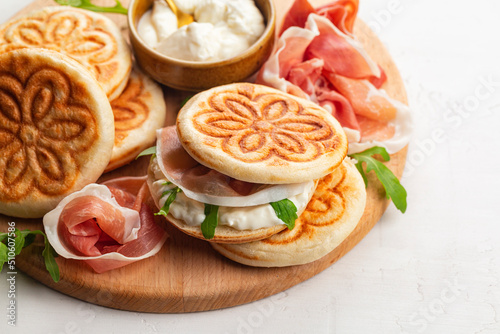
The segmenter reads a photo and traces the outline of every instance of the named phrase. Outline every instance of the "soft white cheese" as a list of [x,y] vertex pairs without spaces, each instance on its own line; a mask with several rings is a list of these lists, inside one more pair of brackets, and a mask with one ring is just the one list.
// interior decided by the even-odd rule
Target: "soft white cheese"
[[140,19],[137,28],[139,35],[144,41],[148,45],[153,48],[156,48],[158,41],[158,36],[154,26],[152,23],[152,10],[148,10]]
[[[253,230],[266,227],[270,227],[285,224],[276,215],[270,203],[247,207],[219,207],[219,225],[223,225],[230,226],[239,230]],[[177,194],[175,201],[170,206],[169,212],[174,218],[182,220],[187,224],[191,226],[200,226],[205,218],[204,209],[204,203],[199,202],[189,198],[181,192]],[[175,185],[171,183],[165,178],[158,178],[152,184],[151,190],[156,198],[159,198],[159,207],[163,206],[169,196],[160,197],[164,192],[175,187]],[[304,193],[289,198],[295,205],[299,214],[305,209],[315,189],[315,183],[311,181],[310,185]],[[154,177],[160,176],[157,169]]]
[[194,16],[195,22],[177,29],[177,21],[174,14],[163,0],[154,2],[153,9],[146,12],[141,18],[138,25],[139,34],[146,44],[163,54],[174,58],[191,61],[218,61],[230,58],[243,52],[247,49],[258,39],[265,29],[263,16],[255,5],[254,0],[204,0],[174,1],[181,10]]

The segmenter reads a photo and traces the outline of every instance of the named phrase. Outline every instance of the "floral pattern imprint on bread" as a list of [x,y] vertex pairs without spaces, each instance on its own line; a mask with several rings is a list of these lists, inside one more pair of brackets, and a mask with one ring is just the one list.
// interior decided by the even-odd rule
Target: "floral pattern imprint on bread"
[[335,224],[344,215],[346,208],[345,199],[343,193],[344,182],[346,179],[346,169],[344,165],[340,165],[336,171],[327,175],[320,180],[318,185],[316,191],[301,216],[296,220],[296,224],[293,230],[286,229],[268,238],[260,241],[267,244],[287,244],[292,243],[301,238],[312,238],[317,228],[325,227]]
[[23,17],[5,24],[0,32],[0,53],[27,47],[38,47],[61,52],[79,62],[90,71],[99,82],[105,82],[114,76],[118,68],[117,62],[112,59],[117,53],[117,44],[112,35],[107,31],[105,23],[94,19],[90,16],[80,12],[69,9],[52,12],[40,11],[29,17]]
[[22,70],[22,61],[12,73],[17,73],[22,77],[17,77],[13,74],[0,71],[0,201],[8,202],[20,200],[32,194],[57,195],[71,188],[78,176],[80,167],[86,161],[76,153],[87,151],[98,137],[95,118],[85,104],[85,100],[74,97],[73,90],[80,92],[85,89],[72,84],[65,74],[46,65],[28,73],[27,66]]
[[114,114],[115,134],[115,145],[119,144],[128,136],[131,131],[140,127],[146,120],[149,114],[149,110],[143,99],[148,98],[151,93],[144,90],[144,84],[140,78],[141,77],[135,78],[131,77],[123,93],[116,99],[111,102],[111,106]]
[[312,106],[305,108],[292,98],[277,93],[254,95],[252,90],[218,92],[208,99],[208,107],[194,115],[193,122],[196,130],[208,136],[210,140],[214,138],[220,139],[223,151],[235,159],[246,162],[257,162],[267,160],[274,157],[281,161],[300,162],[313,161],[323,154],[336,149],[339,140],[335,132],[325,120],[317,115],[323,111]]

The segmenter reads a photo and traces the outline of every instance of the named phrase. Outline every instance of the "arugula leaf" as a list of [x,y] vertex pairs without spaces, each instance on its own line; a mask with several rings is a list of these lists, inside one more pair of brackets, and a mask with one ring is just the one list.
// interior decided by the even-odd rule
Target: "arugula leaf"
[[296,219],[298,218],[297,213],[297,209],[295,205],[291,200],[287,199],[283,199],[283,200],[275,202],[271,202],[270,204],[273,208],[278,218],[283,221],[290,231],[294,228]]
[[139,154],[136,158],[137,160],[140,157],[144,156],[151,155],[155,156],[156,154],[156,146],[153,146],[144,150],[140,153]]
[[8,260],[8,247],[2,242],[0,242],[0,272],[3,268],[3,266]]
[[182,108],[193,96],[194,95],[191,95],[187,97],[181,102],[180,107]]
[[206,240],[207,239],[213,239],[213,238],[215,234],[215,228],[217,227],[218,223],[218,212],[219,206],[215,205],[205,204],[205,210],[204,208],[205,218],[203,222],[202,221],[201,227],[202,233]]
[[57,255],[55,251],[52,246],[51,246],[45,233],[39,230],[32,231],[24,230],[32,234],[36,234],[44,236],[44,242],[45,246],[43,252],[42,250],[42,255],[44,259],[46,269],[49,273],[54,281],[54,282],[58,282],[60,278],[59,268],[55,260],[55,255]]
[[[381,162],[373,157],[373,155],[380,154],[385,161],[389,161],[390,157],[385,148],[376,146],[361,152],[349,155],[354,159],[357,160],[356,167],[362,176],[366,186],[368,185],[367,173],[373,170],[385,189],[387,198],[391,198],[397,209],[404,213],[407,208],[407,192],[400,182],[390,169]],[[366,173],[363,169],[363,162],[366,163]]]
[[115,0],[116,2],[115,7],[104,7],[93,5],[90,0],[53,0],[57,3],[61,5],[76,7],[77,8],[84,9],[96,12],[113,13],[122,14],[127,15],[127,9],[121,4],[119,0]]
[[[167,216],[169,211],[170,206],[174,201],[176,199],[177,193],[181,192],[182,190],[178,187],[176,187],[171,189],[167,190],[162,193],[161,198],[162,198],[168,195],[168,197],[164,204],[158,213],[155,213],[155,215],[160,215]],[[171,182],[166,182],[165,185],[171,184]]]
[[[37,230],[34,231],[26,230],[21,231],[17,229],[15,231],[15,236],[14,240],[15,244],[15,254],[18,255],[20,254],[22,250],[33,242],[36,235],[42,235],[44,238],[44,242],[45,246],[42,255],[44,258],[45,266],[54,281],[54,282],[58,282],[60,278],[59,268],[55,260],[54,256],[57,255],[52,247],[49,242],[44,232]],[[0,270],[8,259],[8,247],[1,241],[8,240],[8,233],[0,233]]]
[[25,230],[27,231],[21,231],[22,235],[23,234],[25,242],[24,243],[23,248],[24,248],[28,246],[33,243],[36,237],[36,235],[32,234],[31,235],[29,230]]
[[14,239],[15,245],[15,254],[16,256],[19,255],[24,246],[25,242],[25,238],[21,231],[16,228],[15,231],[15,235],[16,235]]
[[44,237],[45,247],[43,251],[42,250],[42,255],[44,259],[45,265],[46,268],[49,273],[54,281],[54,282],[58,282],[60,278],[60,275],[59,268],[56,261],[55,260],[55,251],[52,247],[48,241],[47,237],[43,233]]

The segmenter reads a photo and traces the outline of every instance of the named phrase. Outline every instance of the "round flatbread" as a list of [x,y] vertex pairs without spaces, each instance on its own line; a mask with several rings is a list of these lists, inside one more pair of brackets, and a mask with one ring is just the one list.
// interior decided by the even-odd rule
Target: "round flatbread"
[[123,90],[125,86],[132,67],[131,52],[118,27],[108,18],[103,15],[89,11],[65,6],[50,6],[30,13],[26,15],[12,20],[0,26],[0,53],[27,47],[44,48],[60,52],[74,59],[83,65],[86,69],[90,71],[101,85],[110,100],[117,98]]
[[298,219],[293,230],[285,230],[264,240],[248,243],[231,245],[211,243],[215,250],[232,260],[246,265],[262,267],[278,267],[305,264],[321,258],[337,247],[355,228],[364,212],[366,197],[365,187],[363,179],[350,159],[346,158],[344,162],[337,170],[321,179],[313,196],[306,209]]
[[117,99],[111,101],[111,106],[114,114],[115,134],[115,138],[113,151],[111,159],[105,172],[115,169],[124,165],[135,159],[140,152],[149,147],[154,145],[156,138],[156,130],[164,126],[166,114],[166,105],[161,87],[141,71],[135,67],[130,76],[129,81],[124,91]]
[[265,86],[246,83],[239,83],[218,87],[202,92],[191,98],[179,112],[177,119],[177,128],[180,140],[183,146],[192,157],[202,164],[241,181],[269,184],[297,183],[320,178],[330,173],[340,165],[347,153],[347,139],[339,123],[330,113],[313,103]]
[[114,133],[113,114],[107,97],[92,75],[77,62],[59,53],[44,49],[27,48],[0,54],[0,213],[18,217],[40,217],[55,207],[64,196],[83,187],[89,183],[96,181],[108,164],[113,146]]

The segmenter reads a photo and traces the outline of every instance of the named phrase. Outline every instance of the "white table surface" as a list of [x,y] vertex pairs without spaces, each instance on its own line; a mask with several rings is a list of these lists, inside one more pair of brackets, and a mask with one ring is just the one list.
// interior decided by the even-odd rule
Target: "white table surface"
[[[192,314],[147,314],[114,310],[86,303],[53,291],[20,273],[16,277],[17,309],[17,324],[14,328],[7,325],[8,288],[5,270],[0,276],[0,333],[292,333],[500,333],[500,128],[500,2],[491,0],[466,1],[426,0],[361,0],[360,17],[372,26],[389,49],[402,74],[407,88],[416,128],[409,152],[406,171],[402,181],[408,192],[408,211],[403,215],[391,206],[381,220],[362,242],[335,264],[315,277],[273,297],[233,308]],[[4,22],[32,0],[0,0],[0,22]]]

